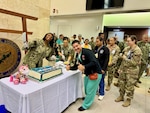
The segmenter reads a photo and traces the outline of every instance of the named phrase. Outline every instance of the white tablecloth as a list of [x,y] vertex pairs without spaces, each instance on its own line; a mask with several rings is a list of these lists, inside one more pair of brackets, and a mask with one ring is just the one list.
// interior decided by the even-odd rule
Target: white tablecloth
[[0,82],[0,104],[4,104],[8,110],[12,112],[13,113],[59,113],[63,111],[65,109],[73,102],[78,98],[81,98],[82,96],[82,77],[80,72],[78,71],[67,71],[64,69],[62,75],[55,77],[41,83],[40,83],[30,80],[24,86],[23,84],[15,85],[11,82],[9,82],[9,77],[1,79]]

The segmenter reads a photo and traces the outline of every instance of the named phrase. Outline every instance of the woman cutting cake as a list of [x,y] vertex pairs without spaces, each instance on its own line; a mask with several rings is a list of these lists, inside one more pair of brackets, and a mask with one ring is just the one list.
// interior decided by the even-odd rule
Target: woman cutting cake
[[52,57],[53,51],[53,47],[54,43],[53,34],[51,33],[47,33],[42,40],[36,40],[32,42],[29,42],[28,46],[25,45],[23,48],[23,50],[27,50],[27,52],[23,60],[23,64],[27,64],[30,69],[33,68],[38,67],[42,67],[43,61],[44,57],[45,58],[50,61],[50,60],[54,60],[57,58],[53,55]]

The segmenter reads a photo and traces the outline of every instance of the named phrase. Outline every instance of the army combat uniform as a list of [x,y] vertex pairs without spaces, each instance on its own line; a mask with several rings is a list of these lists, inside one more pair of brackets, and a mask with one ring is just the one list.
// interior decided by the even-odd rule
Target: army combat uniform
[[[108,69],[108,84],[106,88],[106,91],[109,91],[110,89],[110,85],[112,84],[113,78],[115,71],[116,66],[120,51],[120,49],[116,44],[112,46],[112,47],[108,45],[108,46],[110,53],[109,61],[107,71]],[[110,64],[112,65],[109,65]]]
[[[121,64],[122,60],[121,58],[118,58],[117,64],[116,64],[115,77],[118,78],[119,76],[118,70]],[[120,49],[120,54],[123,54],[123,51],[126,46],[127,48],[127,45],[125,41],[121,42],[120,41],[118,45]],[[113,84],[118,87],[119,86],[118,81],[119,83],[119,79],[116,83]]]
[[94,52],[96,44],[94,41],[90,41],[89,43],[91,46],[92,51]]
[[[121,64],[122,60],[123,59],[118,58],[116,66],[115,77],[118,77],[118,70]],[[118,46],[120,49],[120,53],[121,55],[123,50],[126,46],[127,48],[127,46],[126,42],[119,42]]]
[[[30,69],[33,68],[38,67],[42,67],[43,62],[43,58],[47,58],[45,59],[50,60],[50,58],[52,54],[52,48],[48,45],[49,46],[45,45],[45,44],[44,40],[36,40],[32,42],[29,42],[29,48],[26,49],[28,49],[27,53],[23,59],[23,64],[27,64]],[[27,48],[22,48],[25,49]]]
[[134,91],[134,86],[137,81],[138,77],[139,70],[139,66],[141,59],[142,53],[140,48],[136,45],[132,50],[130,47],[126,47],[123,51],[123,52],[126,57],[127,58],[123,59],[121,65],[119,69],[119,86],[120,90],[119,88],[120,96],[114,101],[119,102],[124,100],[124,96],[126,92],[127,99],[124,103],[123,106],[126,107],[130,105],[131,99],[133,99]]
[[149,47],[148,43],[146,43],[141,41],[140,40],[137,44],[141,50],[142,52],[142,57],[140,66],[139,70],[138,79],[137,83],[138,81],[140,84],[140,80],[139,80],[142,75],[144,71],[144,69],[145,71],[148,63],[149,53]]
[[[69,45],[66,47],[65,48],[62,44],[60,47],[59,45],[58,52],[61,52],[65,57],[64,61],[68,61],[68,57],[71,56],[71,61],[70,62],[71,64],[74,54],[74,53],[73,49],[71,45]],[[61,60],[62,60],[61,56],[60,59]]]
[[149,49],[149,53],[148,62],[147,71],[147,75],[145,76],[150,76],[150,41],[148,44]]

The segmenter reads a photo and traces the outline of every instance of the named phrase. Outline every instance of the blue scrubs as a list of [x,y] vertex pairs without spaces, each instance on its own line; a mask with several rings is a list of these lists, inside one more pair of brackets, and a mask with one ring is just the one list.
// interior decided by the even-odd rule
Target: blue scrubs
[[102,74],[102,76],[101,80],[99,84],[99,95],[104,96],[105,92],[104,90],[105,84],[104,77],[105,79],[105,74]]

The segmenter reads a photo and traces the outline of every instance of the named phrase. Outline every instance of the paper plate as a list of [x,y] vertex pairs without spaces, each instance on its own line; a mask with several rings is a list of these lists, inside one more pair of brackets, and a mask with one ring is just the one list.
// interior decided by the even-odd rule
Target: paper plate
[[2,38],[0,38],[0,78],[8,76],[17,68],[20,62],[21,58],[21,53],[20,49],[17,44],[10,40]]

